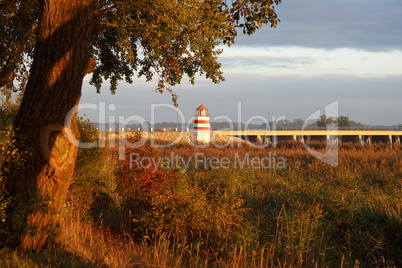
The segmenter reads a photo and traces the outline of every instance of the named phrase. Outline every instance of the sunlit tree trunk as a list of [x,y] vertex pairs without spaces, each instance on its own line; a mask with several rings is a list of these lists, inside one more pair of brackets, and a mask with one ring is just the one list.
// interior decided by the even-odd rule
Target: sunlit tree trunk
[[45,244],[53,230],[57,230],[62,214],[68,188],[73,172],[78,148],[69,142],[67,135],[78,136],[78,131],[76,125],[76,112],[70,113],[80,100],[82,83],[89,64],[88,44],[93,31],[94,11],[94,0],[40,0],[40,13],[38,33],[35,50],[34,59],[25,93],[14,126],[17,136],[17,145],[19,149],[29,153],[24,156],[25,162],[8,164],[9,169],[6,179],[6,187],[13,201],[9,211],[7,226],[12,238],[10,242],[24,250],[40,250]]

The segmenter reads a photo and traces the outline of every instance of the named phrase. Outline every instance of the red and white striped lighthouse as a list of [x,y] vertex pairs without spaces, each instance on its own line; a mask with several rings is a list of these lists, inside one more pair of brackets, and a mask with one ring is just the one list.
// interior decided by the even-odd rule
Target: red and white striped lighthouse
[[210,133],[210,118],[208,113],[208,109],[203,105],[200,105],[196,110],[196,116],[195,118],[193,128],[194,126],[194,139],[195,143],[209,143],[210,141],[211,134]]

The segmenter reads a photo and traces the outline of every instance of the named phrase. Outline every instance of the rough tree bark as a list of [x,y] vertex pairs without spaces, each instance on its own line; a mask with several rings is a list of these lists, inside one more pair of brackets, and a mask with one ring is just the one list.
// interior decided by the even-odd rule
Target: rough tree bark
[[67,135],[79,136],[76,124],[76,113],[69,112],[80,102],[82,82],[87,70],[90,59],[88,52],[89,41],[93,31],[94,17],[94,0],[41,0],[38,33],[35,49],[34,60],[31,68],[30,75],[18,115],[15,121],[14,126],[18,139],[17,144],[20,150],[28,150],[29,154],[21,170],[11,165],[9,176],[6,180],[6,188],[13,201],[9,213],[7,225],[12,237],[11,244],[25,250],[40,250],[46,242],[52,229],[59,225],[69,184],[72,176],[78,148],[69,142]]

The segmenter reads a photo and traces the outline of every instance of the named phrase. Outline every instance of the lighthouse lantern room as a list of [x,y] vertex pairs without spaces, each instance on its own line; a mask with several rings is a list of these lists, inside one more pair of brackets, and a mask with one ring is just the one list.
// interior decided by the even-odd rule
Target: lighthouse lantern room
[[200,105],[196,110],[196,116],[194,122],[194,139],[195,143],[200,144],[205,143],[209,143],[211,135],[210,130],[210,118],[208,113],[208,109],[203,105]]

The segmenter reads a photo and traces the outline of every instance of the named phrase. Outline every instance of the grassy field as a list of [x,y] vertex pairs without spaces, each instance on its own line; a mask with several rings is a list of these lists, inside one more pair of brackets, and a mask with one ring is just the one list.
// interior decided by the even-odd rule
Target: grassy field
[[[180,144],[170,148],[159,149],[146,147],[125,150],[125,160],[118,161],[116,151],[110,148],[81,150],[65,210],[65,222],[55,245],[40,253],[23,253],[5,248],[0,250],[0,266],[9,267],[233,267],[402,267],[402,147],[398,145],[374,144],[364,147],[354,144],[341,144],[339,150],[339,165],[333,168],[311,156],[300,144],[289,143],[273,148],[256,149],[248,146],[221,149],[210,147],[199,149]],[[317,143],[313,146],[318,150],[323,150],[326,145]]]

